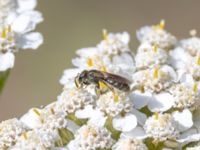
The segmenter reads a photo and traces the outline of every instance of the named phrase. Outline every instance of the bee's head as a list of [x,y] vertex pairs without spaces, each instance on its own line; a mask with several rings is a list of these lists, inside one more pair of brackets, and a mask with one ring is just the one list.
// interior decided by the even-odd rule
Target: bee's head
[[82,87],[84,85],[89,85],[90,83],[90,81],[88,79],[88,72],[89,71],[85,70],[83,71],[76,76],[75,79],[75,83],[77,87]]

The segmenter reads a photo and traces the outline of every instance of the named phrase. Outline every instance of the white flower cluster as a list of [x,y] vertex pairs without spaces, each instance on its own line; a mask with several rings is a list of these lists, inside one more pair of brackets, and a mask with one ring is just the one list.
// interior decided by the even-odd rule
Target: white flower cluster
[[20,136],[24,133],[25,133],[27,129],[26,128],[20,121],[15,118],[14,119],[6,120],[8,121],[3,121],[0,125],[0,149],[5,149],[10,147],[15,144],[15,143],[19,136]]
[[37,0],[0,0],[0,72],[5,71],[8,69],[13,67],[15,58],[14,53],[16,52],[20,49],[37,49],[43,42],[43,38],[41,34],[37,32],[32,32],[36,27],[36,25],[42,21],[44,21],[40,12],[34,10],[36,6],[37,2]]
[[[19,150],[17,149],[38,150],[117,150],[176,149],[199,149],[200,133],[200,83],[200,39],[194,35],[189,39],[179,41],[172,35],[165,30],[165,22],[161,21],[158,25],[143,27],[137,31],[137,36],[140,44],[135,55],[129,48],[129,34],[125,32],[114,34],[103,30],[103,40],[95,47],[85,48],[77,50],[78,57],[71,60],[75,68],[65,70],[60,82],[64,85],[63,91],[58,97],[56,101],[41,109],[35,108],[30,109],[28,113],[21,117],[19,121],[23,128],[16,125],[19,129],[15,129],[12,136],[9,133],[8,136],[15,137],[8,141],[0,138],[1,145],[5,145],[6,149]],[[96,71],[93,77],[81,74],[86,71],[90,73],[95,70]],[[128,79],[129,83],[129,90],[123,90],[125,83]],[[12,131],[10,128],[7,133]],[[81,87],[79,85],[82,80]]]
[[85,125],[78,129],[78,130],[75,136],[75,139],[70,142],[68,146],[69,150],[90,150],[103,149],[107,149],[111,148],[113,144],[113,139],[112,141],[111,135],[105,128],[101,128],[96,126],[90,125]]
[[148,149],[144,143],[141,141],[143,140],[131,138],[122,138],[120,139],[119,139],[117,143],[114,145],[112,149],[115,150],[148,150]]

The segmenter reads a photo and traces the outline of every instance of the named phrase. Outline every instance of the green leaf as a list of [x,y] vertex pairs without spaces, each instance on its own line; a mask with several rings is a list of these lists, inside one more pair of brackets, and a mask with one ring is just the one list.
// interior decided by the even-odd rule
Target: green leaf
[[1,94],[5,85],[7,79],[10,73],[10,70],[6,70],[8,71],[0,72],[0,94]]

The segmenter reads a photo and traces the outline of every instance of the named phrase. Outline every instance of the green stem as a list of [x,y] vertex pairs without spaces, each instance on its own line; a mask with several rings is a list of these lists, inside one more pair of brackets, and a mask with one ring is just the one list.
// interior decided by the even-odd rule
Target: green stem
[[163,148],[163,142],[156,143],[152,140],[154,139],[148,138],[145,140],[146,145],[148,146],[149,150],[162,150]]
[[58,133],[60,137],[60,141],[59,139],[55,144],[56,147],[62,147],[69,143],[70,141],[74,139],[74,137],[73,133],[69,130],[65,128],[60,128],[62,129],[58,129]]
[[110,131],[112,135],[111,135],[113,139],[118,140],[120,136],[121,132],[113,128],[112,121],[112,117],[108,117],[106,121],[105,127]]
[[8,71],[0,72],[0,94],[1,94],[5,85],[7,79],[10,73],[10,70],[6,70]]
[[68,114],[67,119],[68,119],[74,122],[78,125],[81,126],[87,123],[87,119],[79,119],[73,114]]

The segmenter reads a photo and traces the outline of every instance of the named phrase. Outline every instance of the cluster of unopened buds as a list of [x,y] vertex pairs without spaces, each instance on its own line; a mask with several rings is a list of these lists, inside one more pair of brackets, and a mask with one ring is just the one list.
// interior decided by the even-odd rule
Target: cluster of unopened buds
[[[3,150],[149,150],[178,150],[182,149],[191,150],[200,150],[200,47],[200,38],[196,37],[195,29],[191,31],[191,37],[187,39],[178,40],[171,34],[165,30],[165,23],[163,20],[157,25],[143,27],[137,31],[137,37],[140,43],[139,47],[135,52],[129,48],[130,35],[126,32],[120,33],[108,33],[103,29],[103,39],[97,46],[77,50],[77,57],[71,60],[75,68],[65,70],[60,82],[64,87],[62,93],[58,96],[56,101],[44,107],[38,108],[32,108],[19,119],[16,118],[4,121],[0,123],[0,149]],[[7,53],[13,53],[17,46],[15,36],[16,32],[12,32],[12,27],[9,26],[2,28],[0,42],[0,58]],[[10,47],[5,49],[3,46]]]

